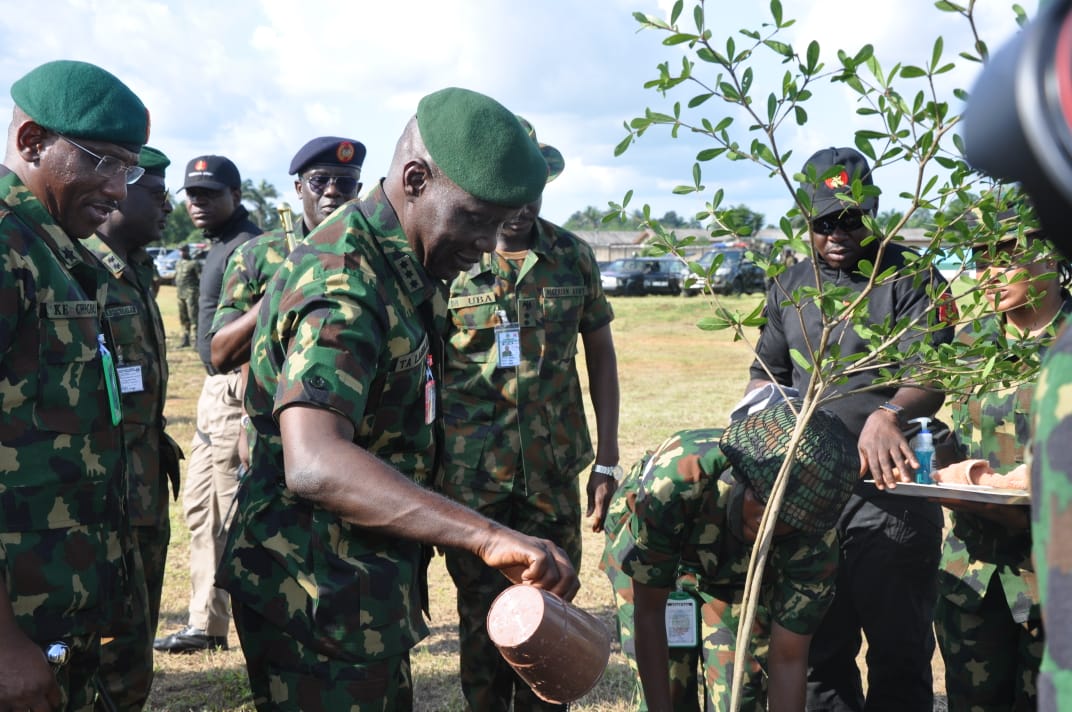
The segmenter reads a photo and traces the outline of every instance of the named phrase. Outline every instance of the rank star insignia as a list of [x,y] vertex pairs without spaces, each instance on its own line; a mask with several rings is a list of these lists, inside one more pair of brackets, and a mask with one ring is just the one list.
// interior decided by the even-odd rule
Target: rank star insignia
[[831,190],[835,190],[846,186],[849,182],[849,178],[846,171],[842,170],[838,175],[829,178],[824,181],[825,185]]
[[69,247],[65,247],[61,249],[61,253],[64,260],[68,262],[73,262],[77,260],[77,256],[73,249]]

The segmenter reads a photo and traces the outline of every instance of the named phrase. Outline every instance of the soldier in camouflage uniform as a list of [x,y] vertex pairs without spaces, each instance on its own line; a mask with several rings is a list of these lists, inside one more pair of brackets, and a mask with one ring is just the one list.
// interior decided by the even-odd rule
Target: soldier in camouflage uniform
[[297,175],[295,190],[303,206],[301,220],[294,225],[293,234],[287,235],[282,227],[241,245],[233,253],[224,273],[219,305],[212,325],[211,342],[213,366],[220,371],[229,371],[248,363],[251,343],[257,315],[253,307],[263,295],[268,284],[294,245],[301,241],[327,217],[345,202],[356,196],[361,189],[360,172],[366,152],[365,146],[357,140],[337,137],[319,137],[306,143],[291,160],[290,173]]
[[[1072,579],[1070,575],[1072,556],[1072,446],[1072,393],[1069,389],[1069,375],[1072,371],[1072,331],[1067,324],[1048,352],[1038,382],[1032,406],[1032,445],[1030,457],[1032,504],[1032,552],[1036,567],[1042,614],[1047,630],[1044,653],[1037,682],[1039,712],[1059,712],[1072,708],[1072,616],[1068,605],[1072,598]],[[1065,241],[1061,246],[1067,256],[1072,256],[1072,250]]]
[[[614,539],[608,539],[604,562],[632,579],[634,600],[633,621],[623,620],[624,628],[632,624],[639,675],[648,707],[670,710],[674,684],[666,671],[684,671],[687,658],[678,658],[678,666],[671,668],[664,614],[670,594],[686,572],[693,577],[700,604],[699,634],[707,710],[728,709],[738,622],[742,611],[743,587],[758,526],[797,421],[790,403],[779,403],[733,423],[726,429],[687,430],[673,435],[645,461],[634,495],[623,492],[630,513]],[[832,600],[839,553],[835,523],[855,484],[859,463],[853,437],[836,416],[820,409],[809,418],[796,453],[763,578],[742,699],[744,710],[773,710],[803,710],[809,641]],[[673,709],[695,709],[695,702],[678,697]]]
[[[948,704],[951,712],[983,710],[1034,710],[1036,706],[1036,681],[1043,648],[1043,631],[1035,573],[1031,558],[1031,542],[1027,507],[945,502],[952,510],[953,527],[946,532],[939,581],[939,596],[935,614],[935,630],[945,664]],[[969,343],[982,338],[1005,350],[1002,345],[1013,340],[1032,340],[1043,352],[1072,308],[1072,299],[1062,283],[1068,284],[1068,264],[1055,260],[1051,249],[1039,254],[1043,236],[1032,228],[1018,235],[1015,228],[990,245],[980,244],[973,249],[979,283],[990,281],[995,313],[978,321],[957,337]],[[1029,411],[1035,383],[1031,380],[1012,388],[996,388],[992,384],[953,404],[955,428],[970,458],[986,459],[994,470],[1007,471],[1022,463],[1029,438]],[[1002,221],[1016,221],[1015,208],[998,215]]]
[[[112,74],[84,62],[56,61],[38,67],[11,85],[15,105],[4,164],[0,169],[0,237],[4,266],[0,271],[0,525],[0,710],[92,710],[102,632],[108,631],[115,614],[124,614],[126,548],[120,398],[111,359],[115,343],[104,322],[104,285],[108,276],[80,241],[90,236],[126,194],[128,183],[139,179],[138,152],[148,137],[148,113],[140,100]],[[42,648],[58,640],[70,646],[70,661],[54,671],[48,665]]]
[[[634,603],[633,580],[621,570],[621,563],[617,558],[614,544],[620,537],[634,510],[642,476],[653,452],[649,451],[638,460],[620,482],[609,507],[604,529],[606,540],[600,567],[610,579],[618,614],[617,618],[619,639],[622,652],[636,677],[633,695],[637,712],[647,712],[648,708],[643,693],[636,662],[636,651],[634,635]],[[671,708],[676,712],[699,712],[698,681],[699,656],[697,648],[669,647],[669,669]],[[679,569],[675,590],[687,592],[698,601],[699,597],[696,587],[697,579],[695,571]]]
[[100,676],[105,692],[120,710],[140,710],[147,699],[153,677],[152,639],[158,622],[170,528],[167,497],[169,480],[178,497],[180,448],[164,431],[164,409],[168,373],[164,327],[157,302],[152,292],[153,267],[145,245],[160,238],[163,225],[172,208],[164,182],[165,170],[170,161],[158,150],[144,146],[138,159],[146,174],[128,188],[128,194],[94,236],[84,242],[113,277],[107,282],[104,317],[115,343],[115,359],[122,396],[126,475],[126,499],[136,568],[132,580],[139,605],[134,605],[132,616],[121,621],[108,632],[113,641],[103,646]]
[[453,87],[424,97],[400,139],[388,175],[366,199],[340,208],[289,255],[266,294],[255,333],[245,405],[255,428],[250,471],[239,486],[236,516],[216,581],[230,592],[257,709],[340,710],[407,710],[413,708],[408,650],[428,633],[420,611],[427,604],[425,570],[429,545],[467,549],[510,576],[571,598],[579,584],[565,553],[551,542],[515,532],[429,490],[437,457],[435,376],[446,313],[441,283],[492,249],[499,225],[541,194],[547,166],[511,112],[486,96]]
[[183,245],[179,248],[180,257],[175,266],[174,282],[177,290],[178,312],[183,337],[179,348],[189,347],[191,343],[191,330],[196,341],[197,335],[198,305],[202,264],[201,260],[192,258],[188,245]]
[[[455,278],[450,288],[446,367],[443,390],[445,446],[442,493],[518,531],[552,540],[567,552],[575,568],[581,563],[581,508],[577,477],[593,456],[576,365],[578,335],[584,342],[592,400],[599,430],[597,468],[589,479],[587,514],[595,516],[593,530],[600,532],[615,485],[614,472],[618,463],[618,388],[616,359],[610,327],[614,315],[604,293],[592,248],[571,233],[537,217],[541,201],[537,199],[501,229],[495,251]],[[485,623],[491,603],[510,582],[469,552],[451,550],[446,553],[447,567],[457,587],[462,688],[469,709],[484,711],[514,709],[561,709],[539,699],[501,656],[488,636]],[[562,172],[562,155],[551,146],[538,144],[549,166],[548,181]]]

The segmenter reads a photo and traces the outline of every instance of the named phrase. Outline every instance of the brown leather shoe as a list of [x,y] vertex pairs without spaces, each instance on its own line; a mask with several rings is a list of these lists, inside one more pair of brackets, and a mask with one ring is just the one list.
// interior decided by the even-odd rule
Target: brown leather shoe
[[191,653],[209,650],[228,650],[228,644],[226,636],[209,636],[205,630],[188,626],[181,630],[165,637],[155,639],[153,646],[155,651],[170,653]]

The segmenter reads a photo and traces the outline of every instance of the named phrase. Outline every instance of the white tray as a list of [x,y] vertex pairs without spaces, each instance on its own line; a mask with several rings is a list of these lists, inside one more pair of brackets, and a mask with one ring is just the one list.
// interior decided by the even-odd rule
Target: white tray
[[[955,499],[964,501],[1016,505],[1030,505],[1030,496],[1027,490],[1018,490],[1002,489],[978,485],[898,483],[895,488],[883,490],[892,494],[916,497],[943,499]],[[874,485],[874,481],[869,479],[864,481]]]

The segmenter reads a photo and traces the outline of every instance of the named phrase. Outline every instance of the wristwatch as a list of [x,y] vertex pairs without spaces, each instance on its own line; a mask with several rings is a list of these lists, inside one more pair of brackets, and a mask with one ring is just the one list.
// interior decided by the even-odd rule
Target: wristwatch
[[893,414],[900,422],[903,410],[903,407],[889,402],[885,402],[878,406],[878,409],[886,411]]
[[619,465],[610,466],[595,464],[592,469],[593,472],[606,476],[613,477],[616,481],[620,482],[624,475],[624,469]]

